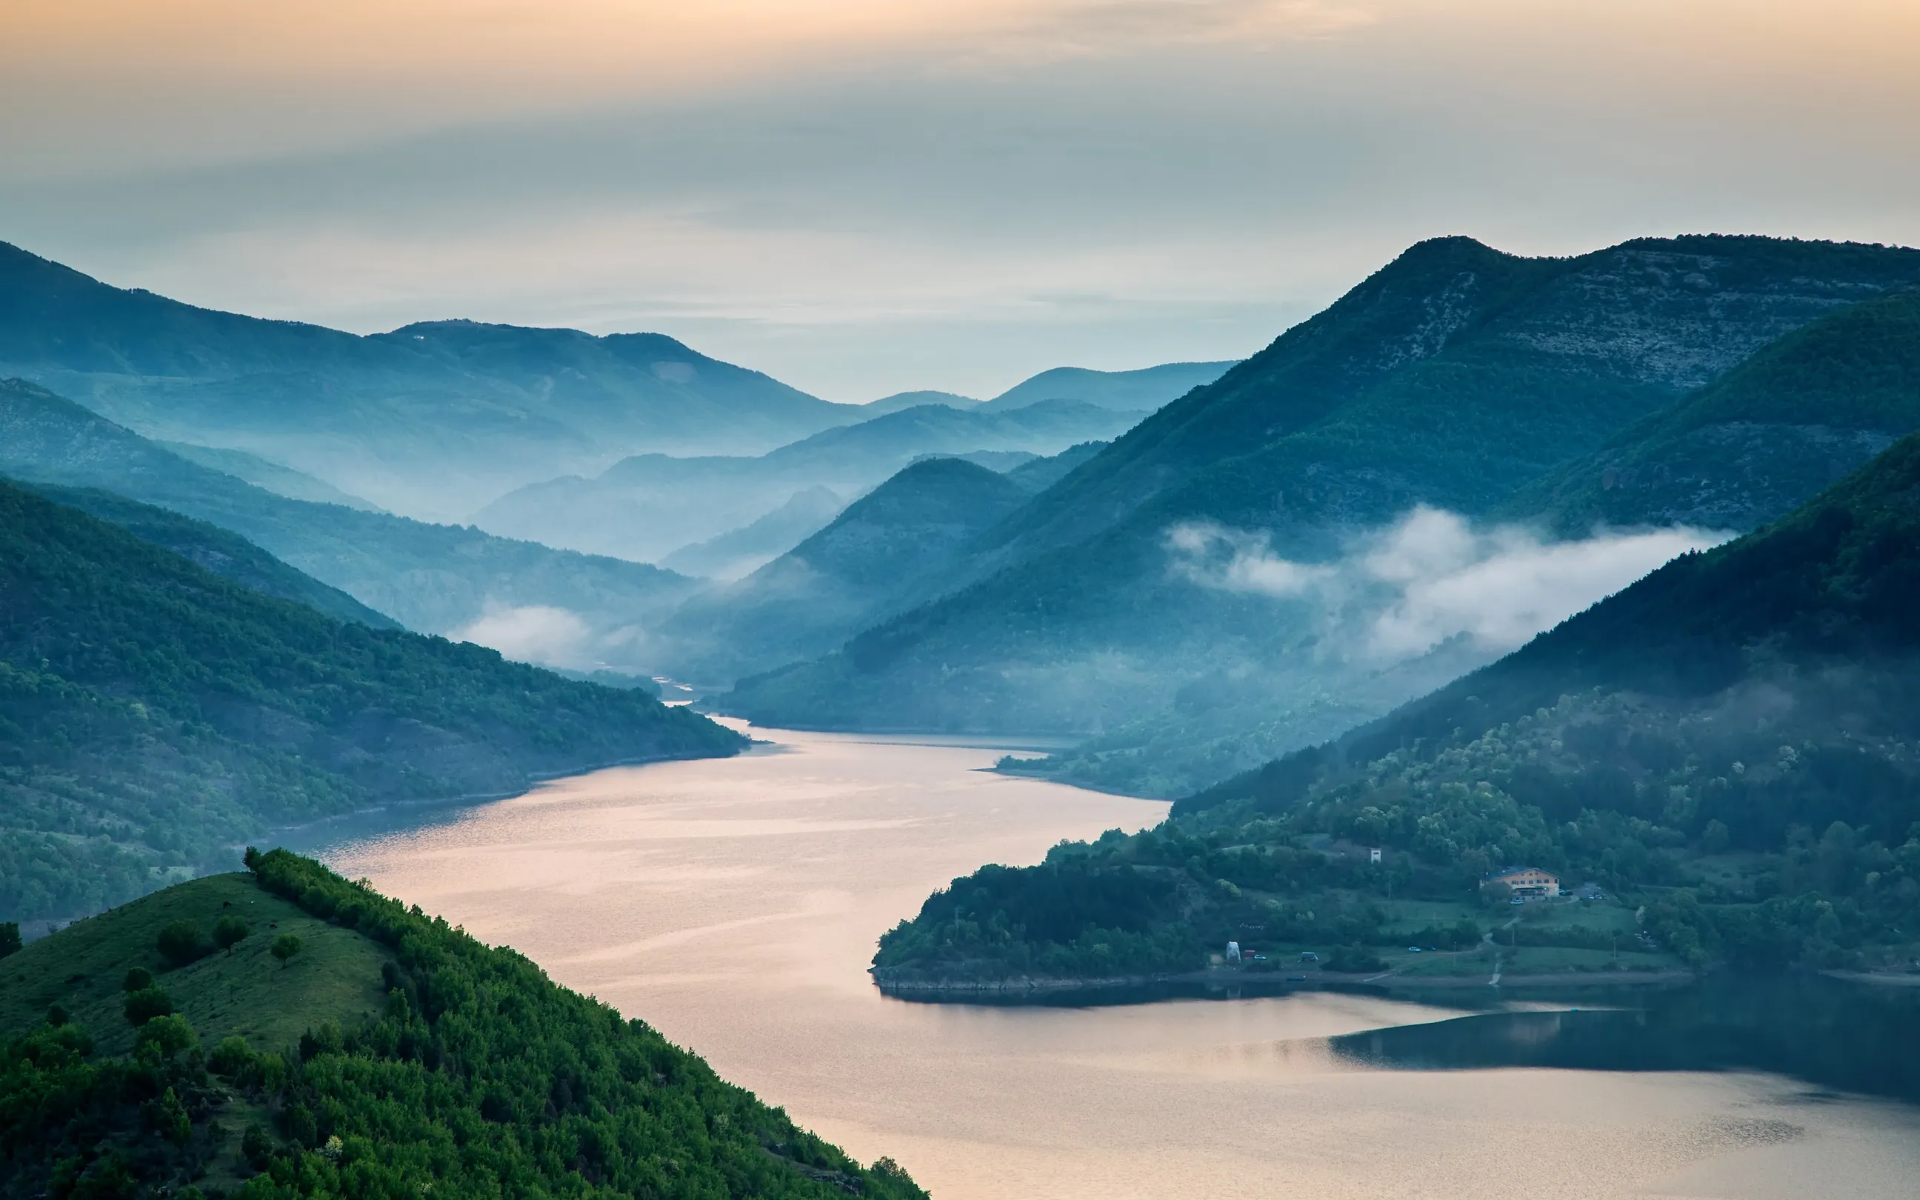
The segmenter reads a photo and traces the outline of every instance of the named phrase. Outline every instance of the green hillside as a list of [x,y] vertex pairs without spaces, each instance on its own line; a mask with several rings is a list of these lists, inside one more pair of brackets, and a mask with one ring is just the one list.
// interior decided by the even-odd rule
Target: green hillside
[[[1330,744],[1297,752],[1177,804],[1160,830],[1059,848],[1033,873],[994,868],[955,883],[884,941],[876,964],[898,977],[1051,970],[1064,975],[1191,966],[1238,933],[1250,947],[1306,941],[1327,945],[1405,945],[1410,931],[1391,903],[1453,904],[1470,921],[1480,875],[1510,862],[1537,865],[1624,897],[1638,933],[1696,967],[1724,961],[1875,968],[1908,964],[1920,943],[1920,607],[1920,435],[1913,435],[1776,525],[1708,553],[1685,556],[1495,663]],[[1540,946],[1597,952],[1603,942],[1570,916],[1548,917],[1528,935]],[[1363,848],[1384,847],[1385,863],[1371,864]]]
[[495,606],[566,608],[600,635],[663,615],[698,587],[696,581],[645,564],[551,549],[539,544],[494,537],[470,526],[435,525],[377,512],[289,499],[167,452],[144,438],[30,382],[0,379],[0,472],[32,483],[101,489],[190,516],[238,534],[289,565],[420,632],[449,633],[465,627]]
[[[1168,538],[1180,528],[1210,527],[1261,540],[1271,555],[1318,563],[1345,553],[1353,537],[1427,503],[1471,517],[1492,517],[1515,490],[1588,453],[1792,331],[1857,301],[1920,282],[1920,251],[1760,238],[1695,237],[1631,242],[1573,259],[1520,259],[1460,237],[1422,243],[1225,375],[1164,407],[977,540],[943,582],[947,594],[860,634],[834,655],[740,683],[725,709],[770,725],[805,718],[837,728],[879,726],[1094,734],[1165,712],[1183,688],[1240,668],[1344,688],[1301,663],[1302,650],[1317,654],[1313,615],[1296,604],[1198,582],[1169,556]],[[1268,698],[1274,709],[1314,706],[1290,689]]]
[[[524,957],[492,947],[287,852],[247,853],[251,871],[188,882],[70,926],[0,961],[0,1197],[350,1197],[357,1198],[632,1195],[672,1197],[925,1197],[889,1159],[865,1169],[634,1019],[556,985]],[[224,926],[240,937],[227,951],[209,942]]]
[[1579,536],[1599,525],[1623,526],[1683,524],[1744,532],[1783,515],[1920,426],[1920,292],[1909,291],[1849,307],[1788,335],[1698,392],[1614,437],[1603,449],[1556,470],[1500,506],[1504,514],[1545,521],[1563,536]]
[[192,561],[214,573],[248,588],[304,605],[338,620],[353,621],[378,629],[400,629],[400,624],[360,603],[352,597],[285,564],[238,535],[217,526],[97,488],[68,488],[44,483],[32,489],[58,504],[80,510],[128,530],[140,539]]
[[731,754],[742,739],[692,713],[664,707],[645,694],[568,681],[476,646],[334,620],[308,608],[242,587],[113,525],[11,485],[0,484],[0,787],[6,792],[0,854],[0,919],[30,920],[81,915],[231,861],[232,846],[271,827],[382,802],[507,793],[536,777],[632,759]]

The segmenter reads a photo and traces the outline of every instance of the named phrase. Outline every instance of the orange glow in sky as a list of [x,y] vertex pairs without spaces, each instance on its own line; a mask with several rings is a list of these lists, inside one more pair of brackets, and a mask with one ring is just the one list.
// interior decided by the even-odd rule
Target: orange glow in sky
[[13,0],[0,9],[0,237],[111,278],[223,306],[371,329],[444,314],[674,332],[845,399],[894,386],[979,390],[1062,361],[1104,366],[1245,354],[1419,235],[1464,231],[1520,252],[1571,253],[1632,235],[1709,229],[1920,242],[1920,3],[1909,0],[531,0]]

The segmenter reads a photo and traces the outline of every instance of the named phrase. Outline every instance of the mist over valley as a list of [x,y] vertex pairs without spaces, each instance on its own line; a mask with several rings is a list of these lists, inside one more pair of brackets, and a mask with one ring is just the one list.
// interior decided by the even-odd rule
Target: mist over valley
[[1919,9],[1867,0],[1812,5],[1006,0],[986,4],[206,3],[22,4],[0,49],[0,1200],[405,1200],[462,1198],[1253,1200],[1257,1196],[1911,1198],[1920,1184],[1920,300]]

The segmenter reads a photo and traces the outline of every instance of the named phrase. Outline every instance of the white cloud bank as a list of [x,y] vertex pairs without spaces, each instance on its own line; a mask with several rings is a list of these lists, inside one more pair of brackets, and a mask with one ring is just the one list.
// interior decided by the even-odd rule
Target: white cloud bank
[[1376,659],[1398,660],[1414,657],[1461,633],[1488,650],[1511,650],[1685,552],[1709,548],[1728,539],[1727,533],[1682,527],[1635,533],[1605,533],[1577,541],[1545,542],[1527,528],[1505,525],[1480,532],[1457,514],[1421,505],[1388,529],[1362,539],[1343,559],[1324,564],[1299,563],[1273,554],[1267,534],[1204,524],[1181,525],[1168,532],[1167,545],[1175,573],[1209,588],[1320,603],[1327,624],[1351,640],[1351,648]]
[[478,619],[449,635],[453,640],[470,642],[497,650],[508,659],[540,665],[582,669],[592,666],[590,648],[593,632],[581,617],[568,609],[550,606],[525,606],[521,607],[491,607]]

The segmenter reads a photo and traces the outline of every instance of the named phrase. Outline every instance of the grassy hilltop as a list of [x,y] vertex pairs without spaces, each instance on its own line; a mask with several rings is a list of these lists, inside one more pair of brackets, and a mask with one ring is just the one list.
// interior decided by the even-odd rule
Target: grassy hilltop
[[925,1197],[890,1159],[865,1169],[639,1022],[552,983],[533,964],[283,851],[248,855],[252,872],[186,882],[67,928],[0,960],[0,1197],[341,1197],[356,1200],[513,1196],[822,1197],[855,1194],[889,1200]]

